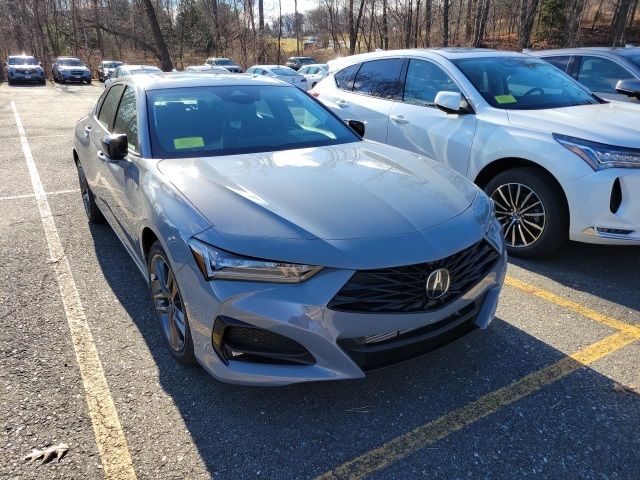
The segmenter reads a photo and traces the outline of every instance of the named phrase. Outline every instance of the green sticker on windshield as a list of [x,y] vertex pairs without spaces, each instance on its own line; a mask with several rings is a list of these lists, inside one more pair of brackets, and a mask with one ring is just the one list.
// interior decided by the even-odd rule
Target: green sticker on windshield
[[177,149],[184,149],[193,148],[204,147],[204,142],[202,137],[188,137],[184,138],[180,138],[174,139],[174,147]]
[[516,98],[512,95],[508,94],[509,95],[502,95],[494,96],[495,101],[500,104],[517,103],[517,102]]

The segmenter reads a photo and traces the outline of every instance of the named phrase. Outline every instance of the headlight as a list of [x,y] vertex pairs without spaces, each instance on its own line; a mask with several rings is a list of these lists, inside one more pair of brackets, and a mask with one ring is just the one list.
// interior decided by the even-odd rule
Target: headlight
[[628,148],[608,145],[577,138],[558,134],[553,134],[554,139],[566,148],[580,157],[596,171],[607,168],[640,168],[640,149]]
[[495,206],[494,201],[487,196],[484,192],[479,189],[472,206],[475,217],[482,227],[483,235],[486,240],[499,252],[503,252],[503,245],[504,241],[501,227],[495,215]]
[[218,279],[284,283],[302,283],[320,271],[322,267],[317,266],[285,263],[240,256],[211,246],[195,239],[190,239],[189,245],[199,268],[207,280],[214,280]]

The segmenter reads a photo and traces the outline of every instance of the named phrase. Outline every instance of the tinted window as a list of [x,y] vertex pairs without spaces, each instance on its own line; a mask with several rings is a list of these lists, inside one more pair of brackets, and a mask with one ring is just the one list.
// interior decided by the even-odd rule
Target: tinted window
[[356,73],[360,67],[360,64],[356,64],[345,68],[338,72],[334,76],[336,85],[339,89],[351,91],[353,89],[353,85]]
[[377,60],[363,63],[355,78],[353,90],[357,92],[384,98],[394,98],[398,96],[401,90],[400,77],[403,59],[385,59],[383,60]]
[[564,72],[566,72],[569,61],[571,57],[569,56],[554,56],[550,57],[541,57],[546,61]]
[[418,105],[433,106],[437,93],[441,91],[460,92],[459,88],[449,76],[438,66],[430,62],[421,60],[411,59],[408,66],[403,100],[406,102]]
[[8,64],[11,65],[35,65],[39,62],[33,57],[14,57],[8,59]]
[[211,156],[274,151],[341,144],[359,140],[347,126],[304,92],[295,87],[234,85],[232,86],[178,88],[147,91],[147,99],[153,155],[157,158],[173,158],[199,156]]
[[128,143],[132,149],[137,150],[138,148],[138,137],[137,116],[135,92],[132,87],[127,86],[123,96],[122,96],[114,124],[114,133],[123,133],[127,135]]
[[611,93],[616,93],[615,88],[617,82],[621,80],[634,78],[626,69],[612,61],[604,58],[583,56],[581,62],[578,73],[578,81],[594,92]]
[[465,58],[452,60],[488,103],[495,108],[511,110],[525,110],[557,108],[598,103],[596,99],[578,83],[561,72],[555,67],[540,59],[516,56],[510,57],[499,57]]
[[122,85],[115,85],[108,92],[103,102],[99,112],[98,119],[105,128],[109,129],[112,123],[124,86]]

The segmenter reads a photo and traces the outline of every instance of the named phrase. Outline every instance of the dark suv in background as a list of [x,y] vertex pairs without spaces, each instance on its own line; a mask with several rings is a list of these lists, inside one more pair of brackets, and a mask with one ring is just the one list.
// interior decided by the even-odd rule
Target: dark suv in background
[[573,77],[598,96],[606,99],[637,103],[640,103],[640,47],[630,47],[614,48],[598,47],[562,49],[538,51],[524,51],[529,54],[545,60]]
[[286,66],[291,68],[297,70],[306,65],[316,64],[318,63],[314,58],[310,57],[300,56],[291,57],[286,61]]
[[9,84],[12,85],[18,82],[24,82],[45,84],[46,80],[43,69],[35,57],[24,55],[18,55],[14,56],[9,56],[6,62],[3,62],[3,66],[6,70],[6,74]]

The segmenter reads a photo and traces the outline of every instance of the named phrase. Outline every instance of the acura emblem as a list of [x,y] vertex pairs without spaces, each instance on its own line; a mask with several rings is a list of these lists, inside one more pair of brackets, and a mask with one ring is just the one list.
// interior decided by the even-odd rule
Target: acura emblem
[[449,289],[451,279],[449,270],[445,268],[440,268],[430,273],[426,281],[426,293],[429,298],[434,299],[438,299],[447,293]]

